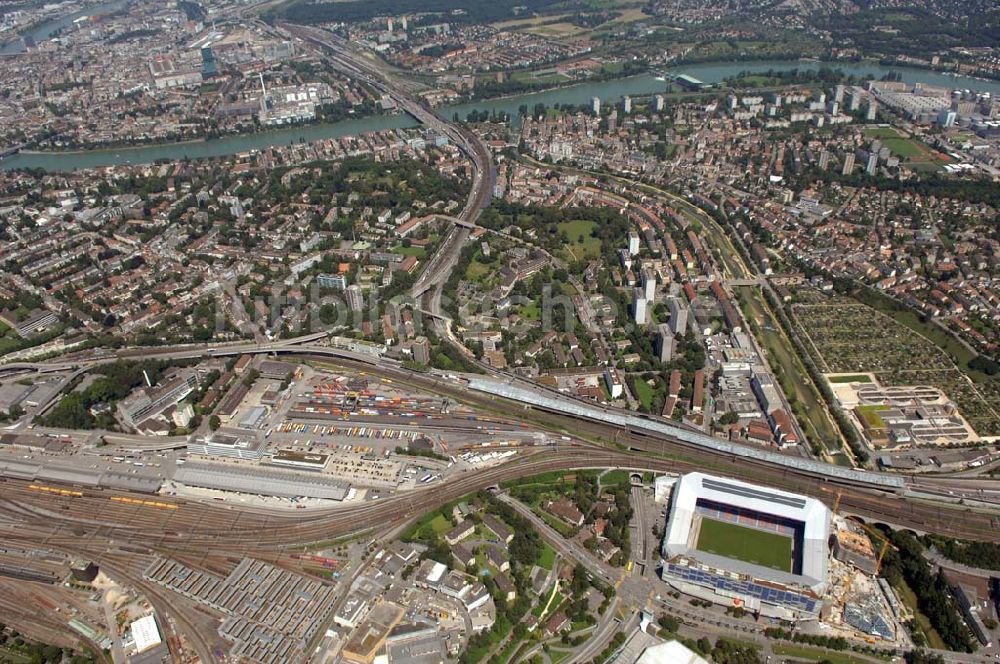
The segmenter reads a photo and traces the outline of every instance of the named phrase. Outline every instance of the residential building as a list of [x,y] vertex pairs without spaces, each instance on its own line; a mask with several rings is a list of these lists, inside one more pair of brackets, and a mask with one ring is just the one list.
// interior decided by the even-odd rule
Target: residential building
[[644,325],[648,323],[648,302],[645,297],[643,289],[636,287],[633,291],[633,320],[638,325]]
[[670,313],[670,318],[669,323],[670,329],[675,335],[679,334],[684,335],[688,328],[689,305],[679,298],[673,297],[668,300],[668,306]]
[[657,334],[655,348],[658,357],[661,362],[669,362],[672,358],[675,350],[676,342],[673,332],[668,324],[661,324],[657,326]]

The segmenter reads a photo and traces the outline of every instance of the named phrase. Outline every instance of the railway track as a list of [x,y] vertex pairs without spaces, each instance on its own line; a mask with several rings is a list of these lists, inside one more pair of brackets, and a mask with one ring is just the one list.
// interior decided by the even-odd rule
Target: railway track
[[[610,449],[598,444],[579,442],[547,450],[534,449],[512,463],[458,477],[452,481],[360,505],[290,514],[261,513],[191,501],[179,503],[177,510],[163,510],[141,504],[111,501],[104,491],[83,491],[81,496],[57,496],[30,490],[26,482],[6,482],[0,504],[0,514],[19,521],[17,529],[6,533],[10,541],[92,558],[114,578],[144,592],[156,609],[169,616],[204,661],[213,661],[213,634],[206,634],[210,620],[192,605],[142,578],[142,571],[155,554],[170,557],[192,567],[223,575],[244,555],[295,568],[287,553],[290,548],[359,533],[375,522],[388,527],[402,525],[445,502],[492,485],[544,472],[599,467],[619,467],[660,472],[684,472],[706,467],[698,461],[651,456],[653,444],[643,436],[626,436],[621,443],[636,451]],[[988,514],[965,510],[958,519],[954,509],[911,501],[887,492],[870,492],[847,486],[841,495],[841,509],[869,520],[964,538],[987,538],[996,541]],[[712,471],[777,484],[794,491],[816,494],[816,480],[784,471],[784,477],[773,477],[774,468],[748,466],[745,459],[732,459],[730,469],[713,458]]]
[[[40,495],[27,488],[27,484],[9,482],[0,501],[0,512],[28,526],[52,544],[70,546],[82,536],[114,542],[136,540],[155,550],[171,554],[196,553],[206,548],[241,555],[261,555],[355,533],[373,524],[413,519],[438,505],[486,487],[543,472],[598,467],[621,467],[662,472],[685,472],[697,469],[760,482],[832,501],[839,493],[841,509],[862,517],[924,532],[931,531],[962,538],[1000,541],[1000,533],[993,533],[991,512],[917,501],[889,492],[864,490],[832,481],[818,482],[809,476],[737,458],[729,461],[651,457],[657,445],[640,436],[629,436],[623,440],[632,451],[616,450],[585,442],[528,451],[513,463],[461,475],[450,481],[357,505],[310,510],[306,514],[263,512],[189,501],[170,511],[136,504],[113,502],[105,492],[91,491],[79,497]],[[50,507],[53,500],[59,503],[57,510]]]
[[[94,559],[115,578],[145,592],[155,607],[170,616],[204,661],[213,661],[214,633],[205,632],[211,620],[186,600],[181,602],[168,591],[142,579],[142,572],[155,555],[170,557],[194,568],[223,575],[242,557],[249,556],[302,572],[302,566],[288,554],[306,545],[366,532],[374,522],[384,527],[401,527],[444,503],[487,487],[549,471],[604,467],[679,473],[698,470],[734,477],[817,497],[829,504],[839,499],[840,510],[874,522],[965,539],[1000,541],[1000,530],[993,528],[996,512],[912,499],[902,491],[875,488],[859,481],[829,476],[818,477],[808,471],[707,448],[664,435],[522,405],[465,389],[446,379],[341,358],[339,365],[390,379],[399,385],[443,395],[506,423],[525,425],[557,442],[547,447],[522,448],[516,460],[501,466],[459,474],[443,482],[364,503],[302,511],[274,512],[167,497],[156,498],[122,491],[69,487],[56,492],[32,489],[28,481],[8,480],[0,484],[0,532],[12,543]],[[299,358],[330,362],[330,357],[303,355]]]

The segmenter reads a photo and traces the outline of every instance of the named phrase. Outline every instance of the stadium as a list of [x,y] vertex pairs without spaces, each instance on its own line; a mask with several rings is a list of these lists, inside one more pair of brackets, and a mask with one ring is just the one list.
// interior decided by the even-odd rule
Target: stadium
[[822,502],[812,498],[701,473],[692,473],[682,476],[674,487],[663,545],[662,579],[680,592],[717,603],[738,606],[767,616],[790,620],[815,619],[819,614],[827,585],[830,512]]

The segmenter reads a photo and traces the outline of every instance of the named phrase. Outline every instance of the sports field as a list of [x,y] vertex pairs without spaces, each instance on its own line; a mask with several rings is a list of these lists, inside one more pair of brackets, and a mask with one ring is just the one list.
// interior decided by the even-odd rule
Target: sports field
[[701,525],[696,548],[702,551],[786,572],[792,572],[793,539],[777,533],[767,532],[730,523],[702,517]]
[[924,143],[914,138],[908,138],[901,135],[894,129],[878,127],[865,130],[865,135],[870,138],[877,138],[896,156],[916,169],[923,170],[935,170],[949,160],[945,155],[937,152]]

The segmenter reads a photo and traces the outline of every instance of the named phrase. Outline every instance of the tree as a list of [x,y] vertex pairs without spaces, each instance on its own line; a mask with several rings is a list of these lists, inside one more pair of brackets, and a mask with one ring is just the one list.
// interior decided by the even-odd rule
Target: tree
[[659,622],[660,627],[669,632],[676,633],[681,625],[678,619],[668,614],[666,614],[660,617]]
[[734,424],[739,421],[739,415],[734,412],[727,412],[721,416],[718,421],[720,425],[727,425]]
[[219,429],[221,425],[221,421],[219,417],[213,414],[209,419],[209,426],[212,431],[215,431]]

